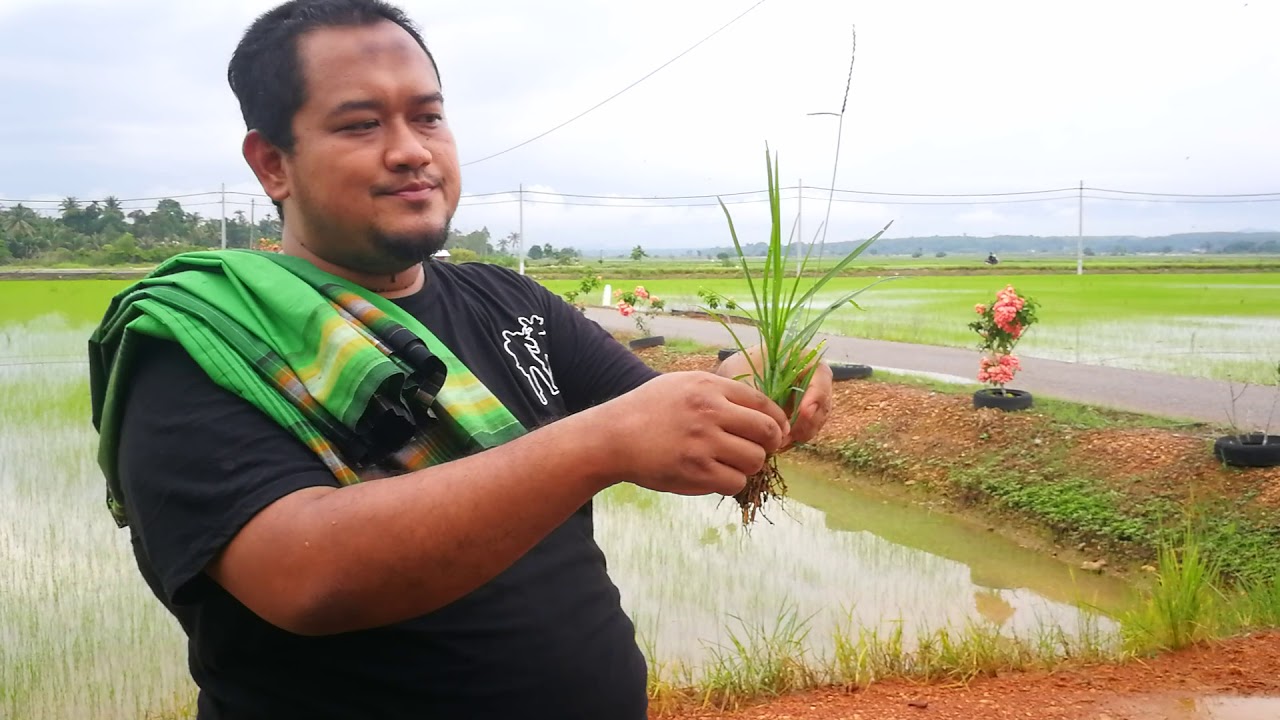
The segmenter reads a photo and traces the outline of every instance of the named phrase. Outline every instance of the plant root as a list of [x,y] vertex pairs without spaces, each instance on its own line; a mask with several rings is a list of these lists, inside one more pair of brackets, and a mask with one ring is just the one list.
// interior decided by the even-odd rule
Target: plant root
[[783,478],[777,467],[776,456],[771,455],[761,470],[748,478],[745,487],[733,497],[741,508],[743,525],[748,526],[754,523],[758,514],[772,524],[764,513],[762,508],[772,499],[780,499],[787,493],[787,487]]

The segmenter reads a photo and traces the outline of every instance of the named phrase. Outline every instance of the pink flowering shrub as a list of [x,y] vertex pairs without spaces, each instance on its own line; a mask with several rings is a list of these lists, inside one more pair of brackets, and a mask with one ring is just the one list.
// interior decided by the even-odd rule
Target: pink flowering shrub
[[648,292],[643,286],[637,286],[633,291],[615,291],[614,298],[619,301],[616,306],[620,313],[625,317],[633,317],[637,327],[642,336],[648,337],[650,333],[643,309],[647,305],[651,311],[661,311],[665,306],[664,301]]
[[996,301],[990,305],[977,304],[974,311],[981,317],[968,325],[981,337],[978,348],[984,351],[977,377],[979,382],[1001,388],[1013,381],[1014,374],[1021,369],[1019,360],[1012,353],[1014,347],[1029,327],[1037,321],[1038,304],[1030,298],[1019,296],[1011,284],[997,294]]

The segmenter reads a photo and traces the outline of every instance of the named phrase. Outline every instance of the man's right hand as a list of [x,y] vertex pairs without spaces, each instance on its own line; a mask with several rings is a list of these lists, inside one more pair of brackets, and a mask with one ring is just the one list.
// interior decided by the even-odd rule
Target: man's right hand
[[667,373],[587,413],[594,426],[604,425],[604,462],[618,482],[629,482],[653,490],[684,495],[722,494],[730,497],[743,489],[747,477],[762,469],[768,455],[778,450],[790,429],[785,413],[764,394],[746,384],[705,372]]

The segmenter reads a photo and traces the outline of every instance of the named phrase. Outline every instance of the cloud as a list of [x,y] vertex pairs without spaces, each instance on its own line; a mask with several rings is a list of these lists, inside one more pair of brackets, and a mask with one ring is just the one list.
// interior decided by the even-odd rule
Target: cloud
[[[838,120],[808,113],[838,111],[848,76],[851,25],[859,27],[857,51],[835,182],[840,188],[917,193],[997,192],[1087,185],[1169,192],[1273,192],[1280,148],[1273,140],[1280,97],[1263,91],[1280,72],[1269,29],[1280,25],[1280,5],[1256,2],[1242,8],[1209,0],[1170,4],[1153,0],[1077,2],[1070,11],[1011,0],[969,5],[919,0],[858,6],[834,0],[767,2],[720,35],[605,106],[536,142],[464,170],[465,190],[479,195],[534,187],[605,196],[701,195],[763,189],[765,143],[779,153],[784,184],[826,185],[831,182]],[[17,197],[114,194],[122,198],[257,187],[238,151],[243,128],[224,76],[229,55],[249,21],[275,3],[252,0],[205,4],[136,0],[7,0],[0,9],[0,78],[7,90],[0,112],[0,184]],[[522,142],[566,120],[646,74],[749,6],[741,0],[656,0],[640,5],[559,0],[534,4],[512,0],[442,3],[413,0],[402,5],[419,22],[438,60],[463,162],[473,161]],[[720,208],[639,208],[619,199],[591,208],[543,197],[525,206],[526,229],[559,244],[686,246],[729,241]],[[985,226],[1053,235],[1076,231],[1071,201],[973,207],[835,203],[829,234],[867,236],[894,218],[893,234],[949,234]],[[1276,204],[1136,206],[1088,200],[1086,232],[1154,232],[1272,225]],[[455,225],[509,232],[520,222],[516,203],[461,207]],[[747,234],[763,232],[763,206],[736,206]],[[821,202],[806,203],[804,226],[816,230]]]

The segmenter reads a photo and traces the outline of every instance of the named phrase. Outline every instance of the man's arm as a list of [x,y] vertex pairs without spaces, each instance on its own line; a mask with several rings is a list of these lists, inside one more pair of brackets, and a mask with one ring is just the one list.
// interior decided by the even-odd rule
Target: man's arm
[[621,397],[545,427],[495,449],[421,471],[342,488],[318,487],[296,491],[272,503],[246,523],[208,568],[208,575],[262,618],[290,632],[312,635],[338,633],[391,624],[435,610],[465,595],[507,568],[601,489],[618,482],[632,482],[655,490],[690,495],[736,493],[779,445],[789,428],[781,410],[753,388],[706,373],[677,373],[660,377]]

